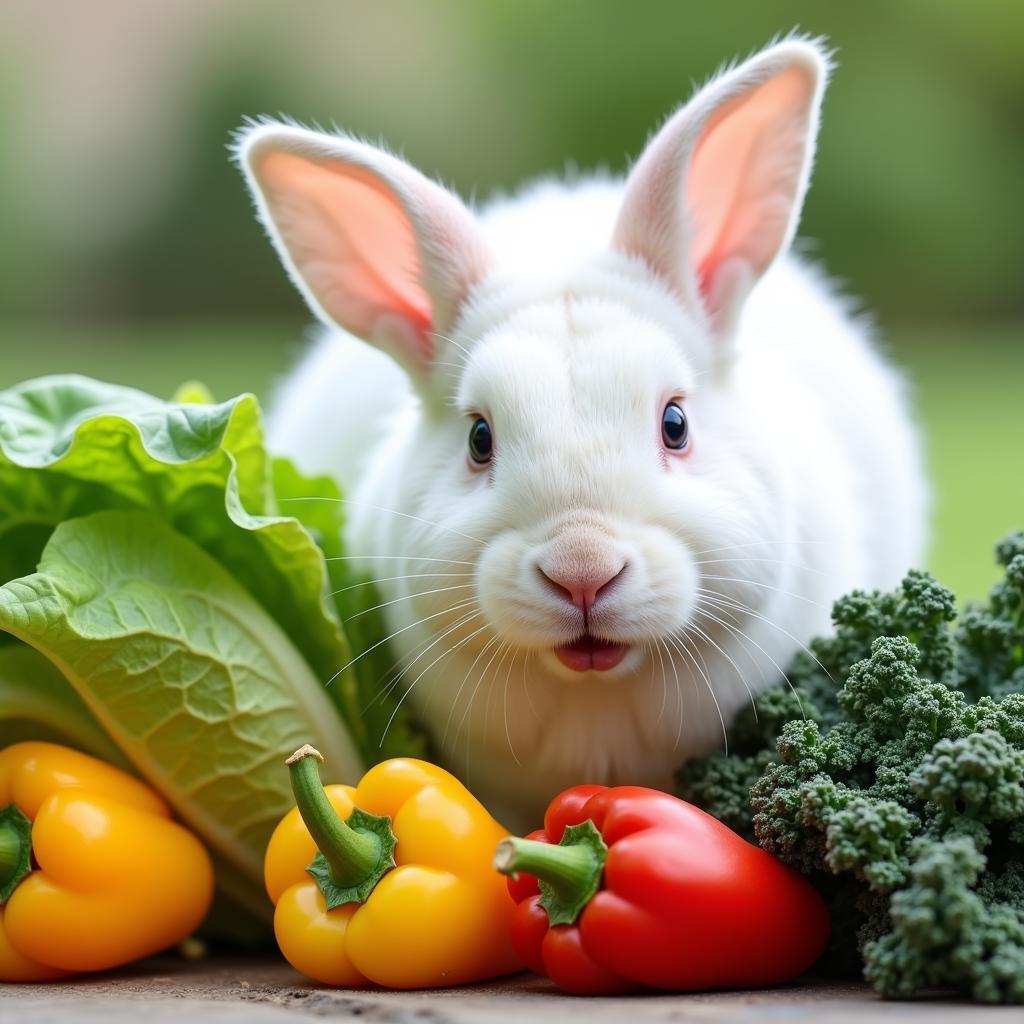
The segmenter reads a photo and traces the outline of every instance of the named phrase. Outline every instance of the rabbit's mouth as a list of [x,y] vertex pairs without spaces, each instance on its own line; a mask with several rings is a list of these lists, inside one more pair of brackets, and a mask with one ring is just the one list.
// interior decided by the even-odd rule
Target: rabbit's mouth
[[620,664],[629,649],[629,645],[604,640],[587,633],[573,641],[555,647],[554,652],[563,665],[575,671],[608,671]]

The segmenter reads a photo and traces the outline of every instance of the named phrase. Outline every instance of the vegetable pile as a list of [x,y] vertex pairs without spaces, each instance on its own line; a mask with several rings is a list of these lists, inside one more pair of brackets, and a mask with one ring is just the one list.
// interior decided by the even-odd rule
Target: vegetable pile
[[814,641],[789,672],[791,687],[762,693],[736,724],[734,750],[685,765],[677,775],[680,794],[756,840],[766,850],[809,875],[830,904],[833,938],[826,967],[862,968],[865,977],[883,996],[905,998],[934,989],[955,990],[983,1002],[1024,1003],[1024,532],[1000,542],[996,556],[1006,573],[985,604],[969,606],[957,619],[954,595],[924,572],[911,572],[895,593],[852,593],[835,603],[833,636]]
[[173,402],[77,376],[44,377],[0,393],[0,747],[25,738],[62,742],[142,775],[214,855],[219,896],[232,904],[232,922],[256,913],[243,932],[269,928],[262,889],[263,851],[276,822],[291,807],[291,791],[279,765],[280,753],[314,737],[339,778],[358,778],[366,765],[394,753],[421,752],[421,738],[399,712],[380,743],[395,704],[374,697],[390,660],[383,646],[352,664],[352,648],[364,649],[363,635],[381,635],[372,588],[352,577],[339,540],[345,504],[332,481],[306,478],[288,461],[270,459],[264,447],[259,406],[251,394],[214,404],[196,387]]

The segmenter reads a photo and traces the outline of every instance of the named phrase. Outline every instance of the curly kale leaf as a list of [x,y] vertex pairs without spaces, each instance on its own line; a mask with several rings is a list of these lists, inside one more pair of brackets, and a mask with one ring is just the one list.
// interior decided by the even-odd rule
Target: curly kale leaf
[[752,756],[744,756],[717,751],[706,757],[687,762],[675,773],[676,790],[682,798],[703,808],[745,838],[753,840],[753,816],[749,801],[749,790],[773,758],[768,750]]
[[958,836],[941,841],[922,839],[913,845],[909,885],[893,894],[888,908],[893,930],[867,943],[864,949],[865,976],[885,997],[908,998],[923,990],[953,987],[970,993],[977,1001],[995,1003],[1024,1001],[1024,913],[1010,904],[988,901],[974,889],[985,866],[985,858],[969,838]]
[[878,893],[887,893],[904,883],[911,865],[907,854],[908,840],[921,828],[919,819],[895,802],[858,796],[850,799],[843,808],[829,815],[826,826],[826,865],[836,874],[851,871]]
[[686,765],[679,775],[681,792],[757,840],[763,848],[807,874],[829,903],[833,937],[823,963],[835,970],[861,964],[866,978],[885,996],[904,999],[933,989],[955,990],[981,1002],[1024,1003],[1024,531],[1005,538],[996,551],[1005,573],[985,603],[966,608],[954,628],[954,596],[925,573],[912,572],[892,594],[853,592],[835,603],[833,636],[814,640],[786,673],[799,698],[782,689],[760,696],[734,729],[739,756],[716,755]]
[[[954,672],[956,661],[955,641],[950,625],[956,617],[955,595],[927,573],[913,570],[906,576],[898,590],[889,593],[854,591],[834,602],[832,615],[835,630],[832,636],[816,639],[810,646],[815,658],[798,654],[788,675],[793,684],[805,690],[816,703],[822,704],[828,721],[828,694],[846,679],[853,665],[869,656],[873,641],[881,636],[906,637],[922,651],[919,671],[928,678],[944,681]],[[843,716],[835,713],[836,721]]]
[[1024,690],[1024,530],[1004,538],[996,547],[997,562],[1004,568],[1004,578],[993,587],[986,604],[971,604],[962,614],[956,631],[957,659],[957,684],[975,699],[985,695],[1000,697]]
[[938,808],[938,812],[948,820],[963,816],[985,823],[1013,820],[1024,815],[1024,750],[1013,748],[999,732],[987,730],[955,739],[940,739],[910,776],[911,787],[918,796]]
[[904,727],[903,712],[905,700],[921,685],[916,667],[920,659],[919,651],[909,640],[902,637],[880,637],[872,642],[870,656],[852,665],[845,684],[837,695],[837,703],[851,721],[865,723],[878,736],[901,736]]

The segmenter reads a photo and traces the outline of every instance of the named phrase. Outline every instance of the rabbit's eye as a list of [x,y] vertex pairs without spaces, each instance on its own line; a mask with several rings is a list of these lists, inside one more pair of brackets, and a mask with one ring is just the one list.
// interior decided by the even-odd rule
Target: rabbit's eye
[[663,412],[662,425],[662,439],[665,446],[670,449],[680,450],[686,447],[689,433],[687,417],[679,404],[673,401],[667,404]]
[[493,436],[490,426],[483,417],[478,417],[471,425],[469,436],[469,450],[470,456],[475,463],[483,465],[490,461],[493,449]]

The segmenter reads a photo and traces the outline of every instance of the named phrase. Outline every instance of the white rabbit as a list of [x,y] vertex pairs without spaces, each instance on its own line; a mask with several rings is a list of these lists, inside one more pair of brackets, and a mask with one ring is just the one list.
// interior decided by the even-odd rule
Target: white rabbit
[[832,599],[854,587],[891,587],[922,554],[926,500],[918,444],[898,378],[873,349],[866,332],[817,273],[787,254],[808,181],[829,60],[819,42],[791,37],[713,79],[663,125],[624,181],[542,182],[477,213],[395,156],[355,139],[266,121],[243,130],[237,152],[261,219],[291,277],[315,313],[331,328],[283,390],[271,422],[271,443],[310,469],[336,472],[352,496],[347,542],[377,579],[410,704],[442,756],[513,828],[537,822],[545,801],[565,786],[589,781],[668,787],[681,761],[722,744],[726,725],[752,692],[776,683],[799,646],[828,627]]

